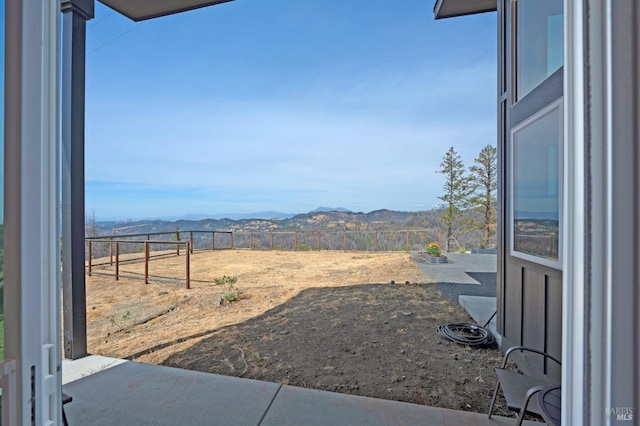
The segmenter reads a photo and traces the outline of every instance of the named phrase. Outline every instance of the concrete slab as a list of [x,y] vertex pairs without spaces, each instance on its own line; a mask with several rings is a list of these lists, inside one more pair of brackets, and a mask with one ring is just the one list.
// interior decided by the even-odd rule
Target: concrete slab
[[285,426],[289,425],[322,426],[328,425],[337,426],[387,426],[420,425],[424,426],[469,425],[479,426],[490,425],[513,425],[514,419],[495,416],[489,419],[486,414],[465,412],[378,399],[293,387],[284,385],[280,390],[277,396],[262,422],[260,426]]
[[70,425],[114,426],[119,425],[152,425],[156,426],[183,425],[257,425],[265,414],[281,385],[271,383],[159,366],[126,362],[64,385],[63,391],[73,397],[73,401],[64,406]]
[[62,360],[62,383],[65,384],[96,373],[126,362],[125,360],[106,357],[98,355],[89,355],[89,356],[75,360],[70,360],[66,359]]
[[[459,295],[459,303],[469,314],[477,324],[484,325],[493,315],[496,310],[496,297],[488,297],[464,295]],[[495,337],[499,347],[501,344],[501,337],[496,328],[497,319],[495,315],[487,327]]]
[[451,283],[476,285],[482,283],[468,273],[495,273],[497,265],[497,256],[489,254],[473,254],[447,253],[448,263],[444,264],[431,264],[417,254],[413,256],[418,267],[426,273],[432,283]]

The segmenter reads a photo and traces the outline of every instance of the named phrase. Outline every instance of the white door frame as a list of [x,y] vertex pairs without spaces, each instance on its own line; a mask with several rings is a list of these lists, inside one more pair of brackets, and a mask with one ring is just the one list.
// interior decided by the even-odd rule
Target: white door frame
[[562,422],[567,425],[637,424],[640,406],[639,361],[636,354],[640,351],[640,316],[638,306],[640,279],[640,223],[640,123],[640,5],[637,0],[565,0],[565,178],[565,249],[563,307],[563,377]]
[[5,361],[2,365],[3,399],[3,425],[55,425],[61,423],[60,263],[59,226],[59,64],[60,6],[57,0],[6,0],[5,103],[5,213],[4,217],[5,231],[5,295]]

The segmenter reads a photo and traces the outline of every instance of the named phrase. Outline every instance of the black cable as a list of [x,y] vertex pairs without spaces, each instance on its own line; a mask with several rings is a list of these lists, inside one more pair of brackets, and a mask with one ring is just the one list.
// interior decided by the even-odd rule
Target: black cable
[[495,339],[490,331],[484,327],[475,324],[467,323],[450,323],[438,326],[437,330],[437,334],[450,340],[457,343],[470,346],[491,346],[495,343]]
[[497,310],[496,310],[489,319],[489,320],[482,326],[486,328],[492,320],[497,314]]

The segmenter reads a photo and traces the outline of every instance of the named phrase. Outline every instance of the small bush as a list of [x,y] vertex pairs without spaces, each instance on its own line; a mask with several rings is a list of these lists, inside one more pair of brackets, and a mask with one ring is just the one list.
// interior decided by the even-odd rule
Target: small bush
[[237,277],[224,275],[225,276],[214,278],[214,283],[217,285],[225,285],[227,288],[226,293],[221,296],[218,301],[218,304],[221,305],[227,302],[231,303],[240,299],[243,291],[238,290],[235,286],[237,281]]
[[428,244],[427,249],[427,254],[434,256],[441,256],[441,250],[437,242],[432,242]]
[[213,282],[217,285],[227,285],[231,287],[232,286],[237,282],[237,277],[223,275],[225,276],[214,278]]

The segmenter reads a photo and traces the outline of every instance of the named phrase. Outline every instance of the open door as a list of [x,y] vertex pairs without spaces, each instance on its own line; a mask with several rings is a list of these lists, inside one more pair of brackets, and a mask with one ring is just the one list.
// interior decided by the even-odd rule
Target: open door
[[0,370],[2,377],[2,423],[8,425],[57,425],[61,418],[60,292],[59,203],[59,37],[60,15],[58,2],[45,0],[6,0],[4,19],[5,30],[4,75],[4,189],[3,193],[4,257],[3,269],[4,311],[4,353]]

